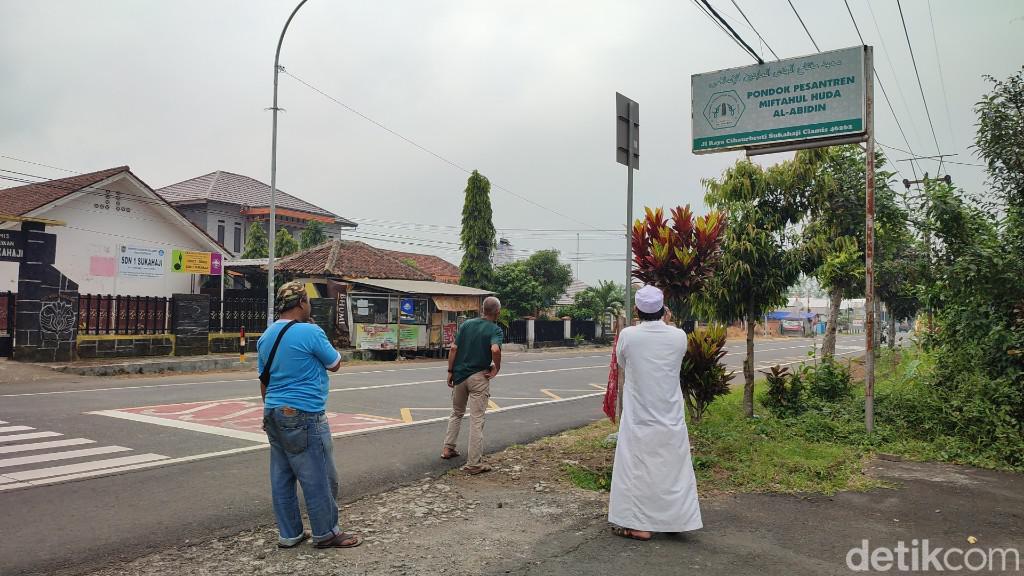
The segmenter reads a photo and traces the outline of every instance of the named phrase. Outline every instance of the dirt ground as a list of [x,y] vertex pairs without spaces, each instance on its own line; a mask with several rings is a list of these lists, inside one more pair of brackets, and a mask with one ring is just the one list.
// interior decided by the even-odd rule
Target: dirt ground
[[[607,450],[593,450],[597,437],[570,432],[523,447],[512,447],[488,458],[495,471],[472,478],[454,470],[438,478],[432,477],[342,506],[342,528],[363,533],[366,543],[357,549],[319,551],[306,544],[290,550],[278,550],[271,517],[264,525],[227,538],[188,543],[90,573],[94,576],[139,576],[267,574],[382,576],[507,574],[573,576],[580,574],[643,574],[647,576],[765,574],[847,574],[846,554],[865,540],[888,547],[926,537],[935,546],[968,548],[971,537],[984,546],[1024,548],[1024,476],[949,465],[880,460],[867,463],[865,472],[898,488],[824,495],[718,494],[700,492],[705,529],[683,535],[659,535],[647,544],[611,536],[607,522],[607,492],[583,490],[568,482],[566,470],[604,467]],[[987,573],[1021,573],[1019,569]]]

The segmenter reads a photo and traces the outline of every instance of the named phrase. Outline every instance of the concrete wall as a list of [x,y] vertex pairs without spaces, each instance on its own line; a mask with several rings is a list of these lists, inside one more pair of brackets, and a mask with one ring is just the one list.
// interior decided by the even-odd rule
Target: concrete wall
[[170,356],[174,350],[174,337],[170,335],[107,336],[83,336],[79,335],[77,345],[77,353],[79,358],[145,357],[154,356]]

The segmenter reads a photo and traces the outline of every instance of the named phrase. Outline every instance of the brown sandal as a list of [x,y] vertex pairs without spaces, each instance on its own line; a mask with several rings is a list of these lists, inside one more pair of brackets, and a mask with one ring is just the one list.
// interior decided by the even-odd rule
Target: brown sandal
[[613,527],[612,530],[613,534],[617,536],[646,542],[652,539],[653,535],[642,537],[637,534],[642,531],[629,529],[621,527]]
[[460,469],[464,472],[470,475],[476,475],[492,471],[492,467],[487,464],[479,464],[481,465],[469,466],[464,466]]
[[342,533],[335,535],[332,539],[315,543],[314,547],[318,549],[337,548],[353,548],[359,546],[363,541],[362,535],[356,534],[350,534],[342,532]]
[[450,448],[446,448],[441,455],[441,460],[447,460],[459,457],[461,455],[456,449]]

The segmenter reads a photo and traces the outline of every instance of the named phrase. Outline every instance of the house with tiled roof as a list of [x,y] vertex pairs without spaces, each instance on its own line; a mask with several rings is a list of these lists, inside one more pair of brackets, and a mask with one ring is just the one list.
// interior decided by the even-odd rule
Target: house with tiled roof
[[458,285],[461,275],[460,267],[437,256],[417,253],[389,250],[382,250],[405,264],[430,275],[434,281]]
[[386,250],[376,248],[362,242],[346,240],[334,240],[277,260],[274,267],[278,271],[296,276],[323,277],[331,277],[348,280],[364,278],[383,279],[419,280],[429,281],[433,279],[431,275],[405,263]]
[[[197,290],[198,285],[191,274],[176,273],[171,270],[172,249],[225,254],[216,241],[188,220],[125,165],[94,172],[0,189],[0,215],[47,220],[64,225],[46,225],[46,232],[56,235],[55,268],[78,285],[81,294],[114,294],[138,296],[169,296],[174,293],[189,293]],[[0,262],[0,291],[17,291],[19,270],[17,262]],[[132,256],[146,259],[146,266],[124,265],[123,258]],[[17,230],[20,225],[17,221],[0,222],[0,229]]]
[[[357,348],[367,350],[394,351],[398,346],[398,335],[401,330],[401,349],[405,351],[420,350],[439,350],[450,345],[454,337],[458,320],[468,312],[478,311],[484,298],[492,292],[441,281],[458,273],[458,267],[434,256],[381,249],[359,241],[334,240],[275,261],[275,273],[306,283],[308,293],[316,297],[336,299],[336,306],[340,308],[339,323],[345,327],[342,341]],[[241,266],[251,268],[253,263],[246,260]],[[232,266],[230,262],[225,266],[230,270]]]
[[[160,188],[157,192],[176,208],[189,220],[212,236],[226,249],[236,256],[243,252],[249,227],[254,222],[260,222],[268,232],[271,190],[269,185],[250,177],[225,171],[218,171]],[[329,239],[338,238],[342,231],[356,228],[357,224],[327,210],[285,192],[278,188],[275,195],[277,229],[285,228],[297,239],[309,221],[321,222]]]

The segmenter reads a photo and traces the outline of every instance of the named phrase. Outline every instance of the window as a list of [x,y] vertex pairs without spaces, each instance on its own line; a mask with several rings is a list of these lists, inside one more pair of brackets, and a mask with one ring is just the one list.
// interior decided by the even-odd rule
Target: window
[[242,248],[242,230],[240,226],[236,224],[234,231],[233,246],[233,250],[236,255],[240,253]]
[[219,220],[217,228],[217,240],[219,244],[224,245],[225,241],[225,226],[223,220]]

